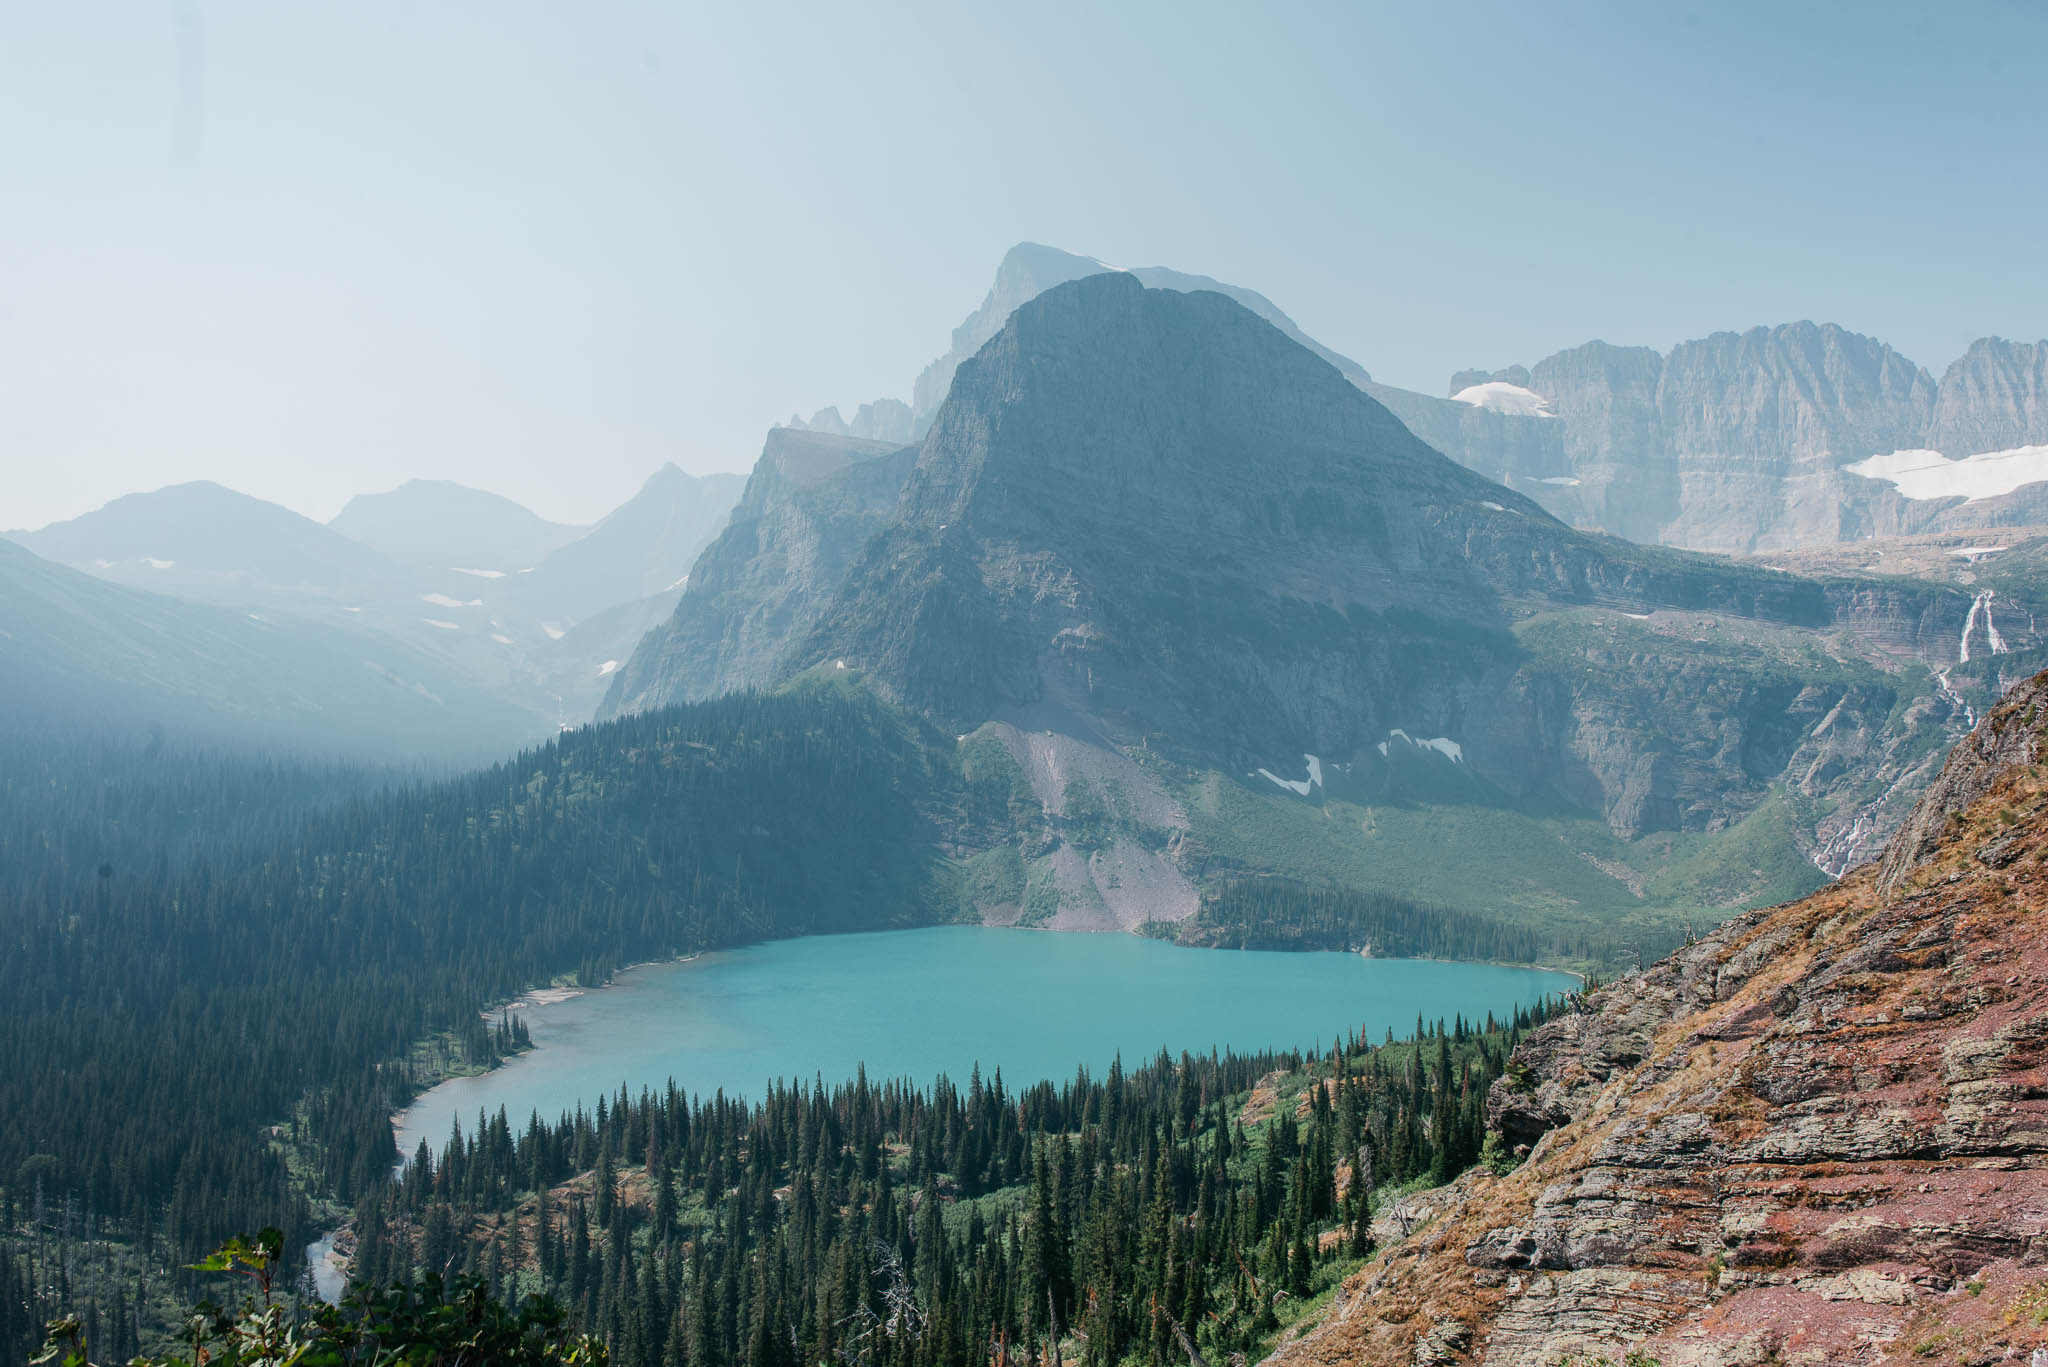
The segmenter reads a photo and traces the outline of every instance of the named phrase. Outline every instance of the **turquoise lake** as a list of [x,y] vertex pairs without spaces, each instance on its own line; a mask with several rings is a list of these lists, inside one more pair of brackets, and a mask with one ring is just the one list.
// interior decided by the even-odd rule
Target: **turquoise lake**
[[1071,1077],[1079,1064],[1099,1075],[1119,1052],[1129,1067],[1159,1052],[1309,1048],[1363,1027],[1373,1039],[1410,1034],[1417,1018],[1499,1015],[1577,986],[1568,975],[1492,965],[1363,958],[1355,954],[1188,949],[1138,937],[962,926],[780,941],[629,970],[604,989],[521,1011],[537,1048],[487,1075],[452,1080],[422,1096],[401,1118],[400,1152],[409,1156],[423,1135],[438,1149],[458,1115],[468,1133],[480,1112],[505,1107],[516,1132],[534,1110],[548,1120],[618,1089],[663,1088],[672,1077],[685,1091],[759,1097],[770,1078],[848,1080],[863,1063],[871,1079],[906,1077],[925,1085],[942,1072],[963,1083],[976,1065],[986,1076],[1000,1068],[1006,1087]]

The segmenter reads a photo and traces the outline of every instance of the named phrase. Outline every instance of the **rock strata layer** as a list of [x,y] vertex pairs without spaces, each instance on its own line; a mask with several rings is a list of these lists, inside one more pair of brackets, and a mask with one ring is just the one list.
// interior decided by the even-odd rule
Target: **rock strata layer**
[[1505,1177],[1468,1173],[1431,1223],[1350,1278],[1323,1320],[1270,1359],[1280,1365],[1484,1363],[1499,1367],[1553,1367],[1561,1361],[1655,1361],[1663,1367],[2025,1361],[2048,1340],[2048,782],[2036,768],[2048,676],[2039,676],[1986,719],[1913,814],[1881,873],[1867,869],[1801,902],[1746,914],[1656,966],[1590,994],[1580,1010],[1532,1033],[1489,1099],[1489,1122],[1529,1158]]

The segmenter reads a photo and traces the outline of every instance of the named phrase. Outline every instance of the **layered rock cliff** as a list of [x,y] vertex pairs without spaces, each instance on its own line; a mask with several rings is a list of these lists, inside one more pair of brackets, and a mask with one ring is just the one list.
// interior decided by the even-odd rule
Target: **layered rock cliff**
[[[1885,344],[1834,326],[1801,322],[1681,343],[1667,355],[1593,342],[1522,368],[1454,375],[1453,391],[1465,394],[1476,376],[1522,375],[1543,416],[1510,413],[1464,419],[1457,401],[1403,393],[1380,396],[1419,433],[1460,462],[1523,491],[1568,522],[1637,540],[1717,551],[1757,551],[2038,521],[2048,508],[2048,455],[2011,457],[2048,439],[2048,347],[1985,338],[1949,367],[1940,382]],[[1988,454],[1996,467],[1959,475],[1949,466]]]
[[[1426,443],[1487,478],[1509,485],[1568,523],[1641,542],[1724,552],[1777,550],[1969,528],[2005,527],[2048,521],[2048,448],[2015,462],[2007,453],[2048,447],[2048,345],[1981,339],[1940,380],[1881,342],[1830,324],[1799,322],[1682,342],[1668,354],[1593,341],[1527,366],[1457,372],[1447,398],[1376,383],[1362,366],[1306,335],[1272,301],[1250,289],[1162,267],[1124,268],[1029,242],[1007,253],[983,302],[954,330],[949,348],[917,377],[911,405],[886,400],[863,406],[850,422],[829,408],[796,427],[889,440],[921,439],[944,402],[958,366],[999,333],[1013,311],[1051,287],[1119,270],[1151,288],[1222,293],[1264,318],[1382,403]],[[1910,479],[1848,469],[1876,457],[1895,457]],[[1994,465],[1951,479],[1945,463],[1986,454]],[[1503,386],[1520,393],[1499,403]]]
[[[1336,789],[1360,803],[1407,802],[1426,792],[1529,810],[1596,814],[1623,841],[1662,831],[1717,836],[1780,800],[1800,859],[1830,874],[1870,855],[1926,780],[1958,722],[1995,701],[2003,676],[2040,644],[2033,617],[1955,585],[1806,578],[1574,532],[1525,499],[1438,455],[1338,369],[1223,295],[1146,289],[1132,273],[1099,272],[1033,298],[958,372],[951,394],[919,448],[895,452],[808,432],[778,431],[730,528],[697,565],[673,620],[649,636],[616,681],[605,716],[843,666],[964,735],[988,721],[1173,761],[1183,782],[1202,772],[1279,773],[1315,754],[1327,777],[1289,789],[1314,802]],[[1741,867],[1708,879],[1713,907],[1799,890],[1783,858],[1743,854]],[[1425,737],[1445,772],[1416,786],[1401,737]]]
[[[1898,678],[1899,657],[1950,649],[1972,600],[1952,587],[1823,583],[1581,535],[1433,451],[1337,371],[1245,310],[1214,294],[1148,290],[1127,274],[1091,276],[1037,296],[960,371],[892,516],[859,556],[790,667],[847,659],[893,697],[966,728],[1045,704],[1085,717],[1100,735],[1240,772],[1308,751],[1373,782],[1393,733],[1449,738],[1467,770],[1500,794],[1594,808],[1626,839],[1654,830],[1716,830],[1787,781],[1829,817],[1844,812],[1833,862],[1860,856],[1897,814],[1864,810],[1890,792],[1915,790],[1939,745],[1948,706],[1914,706],[1935,682]],[[2032,646],[2031,630],[2000,638],[2006,649]]]
[[2048,342],[2025,344],[1992,338],[1979,340],[1943,374],[1923,445],[1952,455],[2006,450],[2048,443]]
[[2048,674],[2018,687],[1953,756],[1886,859],[1801,902],[1746,914],[1655,966],[1602,988],[1524,1041],[1488,1102],[1489,1124],[1524,1162],[1502,1177],[1477,1169],[1427,1203],[1432,1219],[1350,1278],[1328,1311],[1269,1360],[1278,1366],[1483,1363],[1498,1367],[1552,1367],[1561,1362],[1653,1363],[1666,1367],[2024,1361],[2048,1344],[2048,785],[2038,763],[2048,722]]
[[863,543],[888,518],[916,450],[827,433],[779,427],[773,430],[726,529],[698,558],[673,615],[645,635],[613,680],[598,719],[775,684],[789,675],[789,645],[804,638]]

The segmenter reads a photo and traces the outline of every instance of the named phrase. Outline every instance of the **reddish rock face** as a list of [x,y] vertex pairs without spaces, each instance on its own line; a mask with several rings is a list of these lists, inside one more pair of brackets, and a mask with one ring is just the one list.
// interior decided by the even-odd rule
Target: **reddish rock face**
[[1440,1218],[1356,1274],[1319,1327],[1275,1353],[1282,1364],[1485,1362],[1500,1367],[1556,1367],[1560,1363],[1754,1364],[2027,1363],[2048,1345],[2048,775],[2034,762],[2048,718],[2048,674],[2019,687],[1959,750],[1882,869],[1868,868],[1798,904],[1747,914],[1653,968],[1590,995],[1585,1010],[1534,1032],[1490,1100],[1490,1121],[1508,1140],[1531,1146],[1527,1163],[1504,1178],[1468,1173]]

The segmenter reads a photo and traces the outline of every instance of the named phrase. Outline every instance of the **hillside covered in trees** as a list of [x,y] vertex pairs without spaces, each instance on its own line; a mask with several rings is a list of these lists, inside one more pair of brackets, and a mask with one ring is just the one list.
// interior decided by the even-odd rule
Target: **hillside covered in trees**
[[[488,1067],[525,1042],[517,1019],[486,1015],[493,1005],[549,981],[603,982],[621,964],[778,937],[928,924],[960,915],[960,854],[1011,837],[1011,786],[961,763],[957,746],[856,688],[820,685],[640,715],[572,733],[491,769],[440,782],[260,757],[196,754],[156,739],[10,738],[0,790],[0,1038],[0,1272],[25,1289],[15,1305],[84,1303],[141,1336],[150,1312],[200,1289],[184,1265],[226,1237],[273,1225],[284,1232],[288,1272],[314,1229],[349,1209],[398,1211],[390,1114],[447,1071]],[[1360,904],[1268,885],[1226,892],[1201,917],[1216,943],[1326,945],[1364,930],[1388,952],[1530,958],[1545,949],[1525,933],[1380,897]],[[914,1174],[992,1190],[1021,1180],[1016,1153],[979,1176],[951,1153]],[[379,1255],[374,1221],[363,1226],[371,1271],[414,1267],[412,1253]],[[1244,1082],[1208,1079],[1211,1100]],[[1071,1114],[1043,1135],[1081,1133]],[[74,1268],[66,1249],[99,1250]],[[645,1160],[637,1141],[613,1156]],[[910,1134],[905,1115],[881,1127]]]
[[[964,805],[922,738],[863,698],[821,693],[737,698],[591,729],[463,779],[374,790],[370,775],[276,762],[196,757],[141,747],[19,746],[7,771],[0,825],[0,1058],[0,1215],[70,1202],[80,1228],[114,1228],[182,1260],[233,1234],[274,1224],[295,1240],[307,1228],[306,1190],[350,1202],[396,1163],[388,1117],[418,1082],[406,1060],[419,1041],[449,1035],[462,1064],[486,1065],[513,1041],[484,1025],[483,1008],[564,973],[600,982],[616,964],[763,938],[910,923],[931,916],[932,839],[919,803]],[[287,1144],[315,1169],[293,1180]]]

